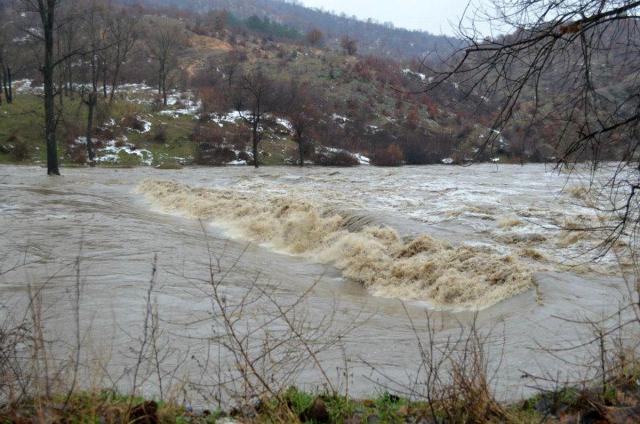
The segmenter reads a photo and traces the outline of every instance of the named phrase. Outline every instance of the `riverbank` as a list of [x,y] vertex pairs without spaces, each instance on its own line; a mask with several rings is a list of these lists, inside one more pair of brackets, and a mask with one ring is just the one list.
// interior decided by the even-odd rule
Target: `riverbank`
[[640,389],[637,382],[638,374],[629,374],[603,390],[566,388],[538,395],[523,401],[511,404],[501,404],[481,393],[461,393],[459,398],[435,401],[406,399],[386,392],[369,399],[354,399],[344,395],[322,394],[302,391],[293,387],[275,396],[227,410],[222,410],[213,406],[209,409],[194,409],[184,402],[153,400],[118,394],[108,390],[57,395],[48,400],[43,398],[5,406],[0,411],[0,422],[7,423],[39,422],[54,423],[74,422],[119,423],[233,424],[274,423],[338,423],[361,424],[386,423],[475,423],[531,424],[550,423],[590,423],[619,424],[634,423],[640,421]]

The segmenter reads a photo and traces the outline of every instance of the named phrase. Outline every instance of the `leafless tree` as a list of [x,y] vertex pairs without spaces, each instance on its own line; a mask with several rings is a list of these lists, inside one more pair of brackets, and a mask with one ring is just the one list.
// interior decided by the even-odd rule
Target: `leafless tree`
[[357,52],[357,41],[354,39],[348,36],[344,36],[340,41],[341,48],[342,48],[345,54],[350,55],[355,55]]
[[177,23],[171,20],[165,19],[154,20],[147,28],[147,42],[151,57],[157,62],[158,82],[158,92],[162,97],[164,106],[167,106],[168,88],[169,79],[172,72],[177,66],[177,62],[176,58],[178,54],[187,44],[187,40],[183,28]]
[[468,45],[451,58],[450,66],[434,70],[436,77],[427,88],[432,89],[448,82],[454,82],[469,94],[481,95],[499,104],[491,131],[480,147],[479,155],[491,148],[499,137],[499,131],[515,119],[525,115],[521,108],[525,102],[532,106],[526,117],[532,125],[537,122],[553,123],[556,127],[555,154],[558,166],[573,166],[576,162],[589,160],[594,172],[604,159],[615,159],[618,165],[607,186],[611,206],[606,210],[619,218],[607,230],[608,235],[603,246],[607,248],[624,235],[636,241],[640,232],[640,137],[640,80],[637,71],[640,61],[640,2],[625,0],[566,0],[551,2],[540,0],[493,0],[493,12],[484,18],[507,36],[483,37],[477,29],[477,20],[461,20],[460,32],[466,39]]
[[316,28],[314,28],[307,33],[306,38],[307,42],[312,46],[318,46],[322,44],[324,37],[324,36],[323,32]]
[[43,55],[41,69],[44,85],[45,136],[47,155],[47,169],[48,175],[60,175],[57,147],[56,132],[57,121],[54,101],[55,93],[54,77],[55,71],[61,60],[54,57],[55,35],[57,28],[60,24],[56,18],[59,10],[64,0],[20,0],[20,4],[26,12],[38,14],[40,26],[37,31],[26,31],[33,37],[39,40],[43,46]]
[[10,44],[9,35],[9,24],[7,14],[7,7],[0,4],[0,77],[1,81],[0,98],[0,104],[2,100],[2,93],[4,92],[5,99],[8,104],[12,103],[13,98],[12,87],[12,72],[10,58],[8,52]]
[[[109,102],[113,103],[115,94],[120,81],[122,66],[128,59],[139,37],[138,28],[139,24],[138,20],[139,16],[130,9],[117,9],[114,5],[105,11],[105,17],[108,41],[111,47],[107,55],[107,60],[105,64],[104,71],[110,73],[110,80],[111,90],[109,96]],[[106,78],[104,78],[106,84]]]
[[108,42],[105,36],[104,22],[101,18],[101,5],[94,0],[91,0],[85,4],[83,30],[87,45],[85,49],[86,53],[82,56],[88,65],[88,86],[83,86],[82,93],[82,99],[87,108],[86,144],[88,161],[91,165],[95,165],[95,154],[92,137],[94,124],[94,117],[98,101],[98,89],[99,79],[105,65],[104,55],[106,51]]
[[290,122],[293,132],[294,141],[298,144],[299,160],[299,165],[304,167],[304,155],[309,131],[317,120],[320,99],[318,93],[314,93],[310,87],[299,80],[294,79],[284,86],[284,92],[281,98],[281,103],[283,107],[282,113]]
[[231,85],[230,90],[231,100],[236,111],[238,111],[242,119],[250,126],[252,134],[252,150],[254,166],[259,168],[259,157],[258,146],[262,138],[261,127],[265,115],[273,111],[275,94],[275,84],[273,80],[266,75],[262,69],[259,68],[243,72]]

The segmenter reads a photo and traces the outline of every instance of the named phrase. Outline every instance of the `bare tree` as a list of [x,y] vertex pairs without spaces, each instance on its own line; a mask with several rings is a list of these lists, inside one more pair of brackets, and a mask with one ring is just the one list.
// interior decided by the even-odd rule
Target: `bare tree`
[[162,97],[164,106],[167,105],[168,84],[171,73],[177,66],[177,55],[187,44],[187,40],[183,28],[177,23],[171,20],[165,18],[154,22],[147,29],[148,33],[147,40],[149,50],[152,58],[157,62],[158,82],[158,92]]
[[60,175],[56,136],[56,128],[57,124],[54,100],[55,94],[54,75],[55,69],[61,60],[54,57],[55,35],[58,23],[56,19],[56,15],[60,7],[63,0],[20,0],[20,3],[27,12],[38,14],[40,26],[37,31],[27,31],[31,36],[41,41],[43,47],[43,61],[41,67],[41,71],[43,76],[44,90],[45,136],[47,155],[47,171],[48,175]]
[[225,58],[221,67],[222,72],[228,83],[229,87],[232,85],[236,78],[238,70],[240,69],[241,64],[245,59],[242,53],[237,50],[233,50],[226,54]]
[[318,93],[314,93],[308,84],[304,84],[299,80],[293,79],[284,87],[284,91],[281,102],[283,107],[282,114],[289,120],[293,133],[294,141],[298,144],[299,162],[300,167],[304,166],[304,155],[306,147],[306,141],[309,131],[317,121],[320,98]]
[[323,43],[324,35],[319,29],[315,28],[307,32],[306,39],[310,46],[318,46],[322,44]]
[[341,38],[340,43],[342,49],[343,49],[344,53],[351,56],[356,54],[357,52],[357,41],[347,35],[345,35],[345,36]]
[[137,41],[139,36],[138,27],[138,22],[139,16],[128,9],[119,9],[113,10],[113,5],[109,9],[105,10],[105,15],[107,35],[111,48],[107,56],[108,58],[105,64],[104,71],[110,73],[110,80],[111,90],[109,96],[109,102],[113,103],[115,93],[120,82],[122,65],[126,62]]
[[0,97],[0,104],[2,100],[2,93],[4,92],[5,99],[8,104],[11,104],[13,99],[12,84],[12,72],[9,54],[8,52],[10,44],[9,35],[9,25],[6,6],[0,5],[0,78],[1,82]]
[[[76,89],[75,80],[77,67],[74,63],[75,58],[73,52],[79,51],[84,41],[82,31],[78,31],[74,25],[62,25],[57,28],[56,47],[56,56],[61,58],[57,72],[59,101],[60,105],[63,104],[65,96],[73,96]],[[57,13],[57,19],[60,21],[69,21],[73,20],[78,4],[73,4],[66,2]]]
[[275,83],[264,73],[262,69],[258,68],[253,70],[246,71],[233,82],[230,87],[233,106],[239,113],[242,119],[251,127],[252,135],[252,150],[254,166],[259,168],[259,157],[258,146],[261,140],[261,124],[266,114],[272,111],[274,105],[275,89]]
[[101,18],[101,6],[94,0],[90,0],[86,5],[84,12],[84,22],[83,31],[87,41],[86,51],[83,57],[88,65],[88,86],[83,86],[82,93],[82,99],[87,108],[86,143],[88,162],[93,166],[95,163],[95,154],[92,137],[93,133],[95,111],[98,101],[98,87],[99,79],[105,65],[105,61],[103,56],[106,52],[108,42],[105,36],[104,22]]
[[498,25],[502,33],[509,31],[507,36],[483,37],[475,24],[461,19],[460,30],[468,45],[452,57],[453,66],[433,70],[437,75],[428,88],[432,89],[450,80],[469,93],[478,94],[496,101],[499,105],[491,131],[480,147],[479,154],[491,148],[499,137],[499,132],[517,116],[523,117],[522,105],[525,101],[534,106],[526,117],[532,125],[540,121],[553,123],[556,127],[555,153],[558,166],[568,166],[588,159],[594,172],[603,159],[614,159],[619,164],[607,186],[611,205],[608,211],[618,217],[614,224],[605,229],[608,235],[603,245],[606,249],[624,234],[636,241],[640,232],[640,140],[638,136],[640,128],[640,78],[636,72],[640,63],[640,2],[625,0],[571,0],[552,2],[537,0],[494,0],[494,13],[487,17],[489,22]]

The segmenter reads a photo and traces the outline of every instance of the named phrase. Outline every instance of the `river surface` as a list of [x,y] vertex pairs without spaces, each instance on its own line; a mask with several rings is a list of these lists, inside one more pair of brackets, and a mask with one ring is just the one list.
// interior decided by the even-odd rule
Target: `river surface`
[[[62,340],[73,339],[75,262],[80,257],[82,335],[95,362],[125,375],[143,326],[146,298],[155,256],[158,262],[152,301],[160,319],[166,359],[175,379],[189,382],[203,378],[202,358],[210,356],[211,304],[206,291],[211,256],[222,271],[221,291],[231,299],[241,298],[258,286],[284,304],[294,303],[312,287],[301,306],[308,324],[328,325],[323,337],[342,332],[339,349],[334,345],[319,355],[331,378],[357,396],[380,390],[372,382],[385,385],[413,374],[419,365],[419,354],[408,316],[422,332],[427,311],[439,323],[435,336],[439,344],[475,318],[480,328],[492,333],[486,342],[498,395],[504,399],[515,399],[530,393],[537,383],[526,379],[527,374],[559,376],[562,380],[582,377],[587,370],[568,365],[540,348],[574,345],[588,338],[587,329],[563,318],[599,318],[615,311],[627,295],[626,285],[616,276],[617,262],[611,254],[593,262],[589,237],[575,237],[563,230],[567,224],[597,219],[576,193],[585,181],[538,166],[481,165],[468,167],[432,166],[389,169],[362,167],[347,169],[319,168],[187,168],[182,170],[130,169],[64,169],[62,178],[46,178],[43,168],[0,166],[0,287],[5,315],[16,314],[25,303],[28,285],[41,288],[48,331]],[[226,201],[241,202],[242,216],[251,216],[256,205],[277,204],[284,198],[301,199],[325,217],[331,211],[345,218],[339,234],[355,233],[371,226],[393,229],[401,244],[425,234],[455,253],[462,246],[515,261],[532,276],[532,284],[505,291],[474,307],[477,290],[457,304],[455,295],[443,303],[426,290],[395,291],[377,276],[374,284],[361,283],[338,258],[319,254],[318,246],[289,248],[287,241],[299,242],[310,228],[294,228],[299,221],[288,219],[278,231],[268,228],[268,238],[238,228],[244,221],[230,218],[208,203],[202,216],[178,199],[163,203],[163,192],[144,190],[150,184],[177,184],[184,190],[213,189],[204,196],[215,203],[221,192]],[[318,371],[310,367],[295,375],[300,385],[322,384]],[[406,286],[424,284],[420,276],[410,281],[394,275]],[[262,310],[258,302],[245,311],[255,319]],[[587,353],[580,351],[561,354],[568,359]],[[386,279],[385,269],[375,271]],[[300,232],[295,240],[288,235]]]

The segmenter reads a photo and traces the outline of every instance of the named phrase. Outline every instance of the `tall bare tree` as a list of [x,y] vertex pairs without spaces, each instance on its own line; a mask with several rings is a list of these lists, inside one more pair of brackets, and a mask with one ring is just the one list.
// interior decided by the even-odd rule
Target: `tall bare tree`
[[65,0],[18,0],[26,12],[35,13],[39,18],[39,27],[36,31],[28,30],[29,34],[40,41],[43,46],[43,53],[41,68],[44,86],[44,103],[45,123],[44,127],[47,157],[47,175],[60,175],[56,136],[57,119],[54,101],[55,97],[54,73],[60,59],[55,59],[55,37],[58,23],[56,19],[56,15]]
[[242,119],[251,127],[252,137],[252,150],[254,165],[257,169],[259,166],[259,155],[258,146],[262,137],[261,125],[266,114],[272,112],[274,108],[275,92],[275,86],[274,81],[265,74],[261,68],[244,71],[230,86],[232,103],[236,111],[238,111]]
[[169,79],[172,72],[177,66],[177,54],[187,46],[187,39],[184,30],[180,24],[168,19],[153,20],[155,21],[147,29],[147,40],[148,46],[151,56],[157,63],[158,80],[158,93],[162,97],[164,106],[167,106],[168,88]]
[[346,55],[355,55],[357,52],[358,47],[357,45],[357,41],[349,36],[347,35],[346,35],[341,38],[340,43],[341,47]]
[[319,118],[319,110],[321,101],[319,93],[315,92],[309,85],[304,83],[298,79],[293,79],[285,85],[279,102],[282,115],[286,117],[291,125],[294,141],[298,144],[299,166],[304,166],[304,154],[307,147],[306,145],[310,131]]
[[109,96],[109,102],[113,103],[114,97],[118,86],[120,82],[122,66],[128,59],[139,37],[139,16],[134,10],[121,8],[111,5],[104,10],[106,23],[108,42],[111,47],[109,51],[104,56],[108,58],[105,62],[104,71],[110,73],[110,82],[111,88]]
[[94,129],[95,112],[98,102],[99,81],[107,62],[104,58],[110,48],[109,41],[106,36],[106,26],[103,17],[105,16],[103,5],[95,0],[88,0],[84,6],[82,31],[86,41],[86,45],[82,57],[88,67],[88,71],[86,74],[88,78],[87,84],[82,87],[82,100],[87,108],[87,115],[86,134],[85,138],[87,151],[87,157],[92,167],[95,163],[95,151],[92,138]]
[[3,92],[5,99],[8,104],[12,103],[13,98],[12,85],[12,76],[11,59],[9,54],[10,42],[8,11],[6,5],[0,4],[0,85],[0,104]]

